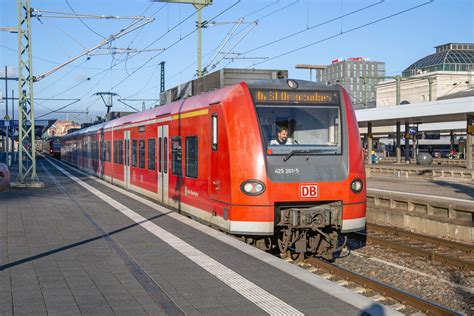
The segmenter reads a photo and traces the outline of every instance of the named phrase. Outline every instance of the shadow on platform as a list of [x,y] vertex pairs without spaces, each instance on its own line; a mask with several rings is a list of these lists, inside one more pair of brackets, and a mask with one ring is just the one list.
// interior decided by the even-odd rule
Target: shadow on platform
[[459,183],[442,181],[436,180],[431,180],[431,182],[439,186],[446,187],[452,189],[454,189],[454,192],[458,193],[462,193],[467,195],[472,198],[474,198],[474,187],[471,185],[463,184]]
[[80,246],[102,239],[106,239],[113,235],[124,231],[142,224],[143,222],[151,221],[166,215],[172,212],[172,211],[164,213],[149,218],[141,222],[135,223],[118,229],[113,231],[80,241],[64,246],[54,249],[38,254],[9,263],[0,266],[0,272],[14,267],[23,264],[52,255]]

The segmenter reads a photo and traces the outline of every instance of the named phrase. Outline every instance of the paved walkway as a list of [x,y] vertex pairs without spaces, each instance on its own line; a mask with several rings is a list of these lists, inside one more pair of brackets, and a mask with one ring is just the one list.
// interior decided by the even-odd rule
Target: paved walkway
[[43,189],[12,189],[0,193],[0,315],[43,314],[103,314],[201,315],[260,314],[359,315],[364,311],[374,311],[373,315],[393,313],[364,297],[216,231],[163,208],[142,198],[135,198],[59,164],[69,175],[52,166],[44,159],[38,159],[38,175],[47,187]]

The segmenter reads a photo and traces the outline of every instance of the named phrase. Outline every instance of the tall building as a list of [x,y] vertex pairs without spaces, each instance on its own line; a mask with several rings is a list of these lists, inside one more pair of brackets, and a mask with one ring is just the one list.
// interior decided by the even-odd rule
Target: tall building
[[370,61],[368,58],[356,57],[356,58],[340,59],[333,60],[331,65],[329,65],[324,69],[317,72],[317,77],[319,82],[333,84],[338,83],[344,86],[350,95],[353,103],[356,109],[375,107],[376,94],[375,93],[375,88],[378,82],[384,79],[385,73],[385,62]]
[[[474,43],[449,43],[441,45],[435,47],[435,52],[418,60],[405,69],[402,73],[402,78],[400,84],[400,100],[402,104],[411,103],[409,104],[442,99],[474,95]],[[396,84],[395,80],[390,80],[379,83],[376,88],[377,96],[377,107],[384,107],[396,105]]]

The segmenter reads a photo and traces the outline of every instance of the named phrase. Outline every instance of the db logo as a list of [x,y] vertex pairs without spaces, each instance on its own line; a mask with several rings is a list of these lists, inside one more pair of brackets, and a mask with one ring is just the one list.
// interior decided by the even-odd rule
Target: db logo
[[300,198],[317,198],[318,196],[318,185],[316,184],[301,184],[300,187]]

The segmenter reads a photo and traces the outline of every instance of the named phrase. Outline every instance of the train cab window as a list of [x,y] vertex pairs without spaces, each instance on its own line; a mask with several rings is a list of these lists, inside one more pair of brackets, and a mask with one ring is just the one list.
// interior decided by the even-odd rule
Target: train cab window
[[[257,105],[257,112],[261,126],[262,134],[268,150],[274,154],[282,154],[286,155],[291,152],[315,155],[341,154],[342,148],[342,143],[340,119],[340,110],[339,105],[333,104],[323,105],[291,104],[283,106],[281,105],[266,105]],[[285,138],[280,136],[285,134]]]
[[151,170],[155,170],[155,149],[156,151],[155,144],[155,139],[148,139],[148,169]]
[[186,137],[186,153],[185,160],[186,176],[189,177],[193,178],[197,178],[198,174],[198,141],[196,136],[191,136],[193,137]]
[[123,141],[121,140],[119,141],[118,142],[118,162],[119,164],[123,164]]
[[132,154],[132,166],[135,167],[137,166],[137,140],[132,140],[132,150],[131,148]]
[[182,150],[181,137],[173,137],[171,142],[172,148],[172,173],[179,176],[182,176]]
[[218,144],[218,118],[217,114],[212,114],[212,134],[211,132],[212,138],[212,150],[217,150]]
[[145,141],[143,140],[139,140],[139,168],[145,168]]

